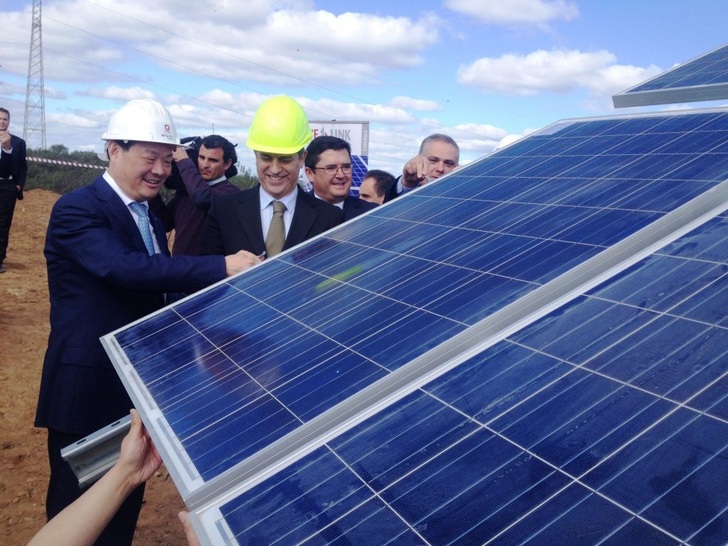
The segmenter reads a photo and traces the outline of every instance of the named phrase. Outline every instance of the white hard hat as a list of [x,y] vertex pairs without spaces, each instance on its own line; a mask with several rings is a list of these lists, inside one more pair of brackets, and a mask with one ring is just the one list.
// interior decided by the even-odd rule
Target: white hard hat
[[180,145],[174,123],[169,112],[162,104],[150,99],[136,99],[130,101],[114,113],[109,121],[107,129],[101,137],[104,140],[137,141],[175,145]]

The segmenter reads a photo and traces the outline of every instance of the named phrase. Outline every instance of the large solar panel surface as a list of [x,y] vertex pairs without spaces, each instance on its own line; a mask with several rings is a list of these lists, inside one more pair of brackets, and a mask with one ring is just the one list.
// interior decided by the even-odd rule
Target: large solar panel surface
[[[553,380],[555,386],[574,381],[570,393],[586,391],[591,403],[598,392],[609,393],[614,381],[600,373],[589,373],[569,356],[539,371],[528,363],[554,357],[541,349],[509,366],[501,349],[473,356],[485,322],[537,294],[544,309],[558,306],[546,297],[569,272],[585,268],[598,277],[601,256],[639,240],[653,225],[683,227],[698,201],[715,193],[728,175],[728,116],[724,110],[564,121],[428,186],[103,339],[188,505],[195,510],[198,530],[214,544],[223,536],[234,536],[244,545],[264,529],[288,543],[309,535],[314,542],[330,542],[340,535],[350,542],[370,526],[397,530],[417,543],[440,542],[423,531],[416,514],[404,516],[398,506],[383,504],[376,487],[351,469],[333,471],[336,464],[356,467],[341,451],[348,441],[360,453],[360,428],[406,411],[433,404],[433,394],[423,388],[424,380],[470,368],[512,367],[498,390],[511,386],[514,394],[479,402],[493,408],[512,404],[492,430],[490,421],[444,397],[433,410],[422,410],[423,430],[398,446],[416,458],[428,443],[418,435],[431,428],[427,411],[464,420],[453,429],[474,444],[463,453],[482,453],[477,445],[499,446],[493,459],[470,458],[475,473],[497,477],[502,485],[541,476],[526,495],[539,505],[540,518],[568,518],[605,497],[596,488],[589,502],[567,505],[564,500],[584,493],[582,481],[568,482],[574,472],[532,453],[532,446],[503,435],[528,436],[533,416],[509,420],[530,406],[516,403],[524,385],[542,385],[525,398],[532,404]],[[392,464],[404,465],[382,487],[418,505],[419,515],[440,510],[431,497],[448,497],[429,485],[414,485],[421,474],[407,479],[413,490],[399,488],[414,463],[399,453]],[[602,415],[628,430],[632,418],[618,398],[592,420],[602,426]],[[327,477],[339,476],[359,493],[344,500],[330,492]],[[535,506],[517,498],[498,517],[521,519]],[[534,405],[531,414],[569,426],[572,410],[551,412]],[[459,521],[460,508],[443,519],[451,533],[467,533],[473,518]],[[595,331],[582,330],[562,343],[582,349]],[[271,506],[290,506],[290,516],[261,509],[251,524],[252,505]],[[442,465],[467,445],[457,442],[435,460]],[[592,454],[599,461],[610,458],[605,448]],[[315,516],[322,503],[337,510]],[[267,478],[282,485],[269,495]],[[455,486],[457,479],[444,478],[441,486]],[[384,424],[385,434],[394,433],[396,425]],[[566,393],[562,399],[576,403],[578,398]],[[310,522],[298,529],[300,514]]]
[[325,445],[282,472],[218,507],[241,544],[339,543],[344,544],[570,544],[725,544],[728,534],[728,269],[728,218],[719,217],[571,303],[476,356]]
[[724,45],[695,59],[682,64],[636,86],[613,96],[613,103],[616,108],[716,100],[722,100],[728,98],[728,45]]

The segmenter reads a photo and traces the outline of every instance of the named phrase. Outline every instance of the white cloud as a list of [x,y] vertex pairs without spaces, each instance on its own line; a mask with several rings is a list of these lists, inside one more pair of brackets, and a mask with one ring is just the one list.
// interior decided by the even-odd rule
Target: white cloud
[[424,111],[437,111],[442,109],[440,105],[436,101],[424,99],[415,99],[410,97],[400,96],[396,96],[391,99],[388,104],[394,108],[399,108],[407,110]]
[[535,95],[542,92],[569,93],[579,88],[586,89],[595,94],[613,94],[658,73],[659,69],[653,66],[643,68],[631,66],[617,65],[615,56],[607,51],[583,52],[576,50],[568,51],[560,50],[550,51],[540,50],[526,55],[507,54],[497,58],[482,58],[469,65],[461,66],[458,71],[458,80],[461,84],[476,87],[483,91],[511,95]]
[[[229,82],[243,79],[282,86],[312,84],[331,86],[372,81],[381,71],[412,68],[424,62],[423,52],[438,40],[434,15],[428,13],[417,19],[361,13],[336,14],[322,10],[312,11],[312,1],[267,2],[262,0],[247,1],[244,9],[232,2],[194,3],[184,6],[184,17],[180,17],[180,3],[168,0],[155,1],[155,9],[150,11],[147,1],[130,0],[120,3],[67,0],[45,6],[43,28],[44,42],[46,78],[93,81],[102,70],[104,78],[130,81],[137,77],[139,63],[151,63],[208,78],[218,78]],[[7,22],[8,28],[23,27],[25,32],[14,31],[14,39],[23,39],[22,49],[26,51],[29,38],[30,16],[14,12]],[[28,68],[18,64],[13,70],[20,74]]]
[[310,119],[325,120],[346,120],[357,121],[364,120],[374,123],[411,123],[415,118],[403,109],[376,104],[372,104],[353,102],[345,102],[328,99],[320,99],[316,100],[300,97],[294,97],[301,103]]
[[24,98],[27,88],[28,87],[5,82],[0,80],[0,93],[4,97],[8,97],[12,95],[22,95]]
[[65,126],[69,126],[79,128],[105,128],[106,122],[99,119],[98,116],[94,115],[75,113],[70,113],[66,114],[49,114],[46,121],[49,123],[53,123]]
[[472,159],[482,156],[492,150],[497,144],[507,133],[504,129],[487,124],[468,123],[455,126],[454,130],[447,133],[454,137],[460,148],[463,164],[469,157]]
[[501,25],[529,25],[544,26],[550,21],[559,19],[572,20],[580,15],[576,3],[563,0],[463,0],[447,0],[445,4],[451,10],[473,17],[478,20],[487,23]]
[[124,103],[130,100],[137,99],[156,99],[155,94],[149,90],[138,87],[125,88],[114,86],[100,89],[96,88],[89,89],[79,95],[86,95],[98,98],[103,98],[118,101]]

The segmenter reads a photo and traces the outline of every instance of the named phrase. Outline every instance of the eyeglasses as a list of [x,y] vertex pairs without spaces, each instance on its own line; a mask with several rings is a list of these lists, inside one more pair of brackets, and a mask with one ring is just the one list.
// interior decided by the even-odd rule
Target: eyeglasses
[[313,170],[324,170],[327,174],[331,175],[335,175],[340,168],[343,174],[350,174],[352,171],[352,164],[342,164],[340,165],[328,165],[321,167],[314,167]]

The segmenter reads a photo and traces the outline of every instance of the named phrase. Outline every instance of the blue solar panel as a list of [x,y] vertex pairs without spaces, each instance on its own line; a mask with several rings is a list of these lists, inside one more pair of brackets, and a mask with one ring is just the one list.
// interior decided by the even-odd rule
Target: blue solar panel
[[613,96],[614,106],[618,108],[623,107],[652,105],[713,100],[720,100],[728,98],[728,45],[724,45],[695,59],[682,64],[623,92]]
[[505,544],[724,544],[728,536],[725,512],[728,507],[728,328],[728,217],[712,221],[555,312],[474,357],[229,502],[220,503],[219,510],[239,543],[272,543],[480,544],[492,541]]
[[[605,527],[617,537],[664,536],[664,532],[599,491],[609,485],[590,481],[544,455],[533,456],[538,432],[569,426],[581,403],[604,403],[591,424],[575,425],[580,433],[594,426],[598,451],[573,457],[583,468],[619,435],[601,437],[602,414],[624,432],[642,425],[641,417],[632,423],[632,405],[670,406],[669,400],[652,401],[652,393],[587,367],[585,361],[613,349],[634,328],[641,333],[653,309],[641,309],[641,297],[627,281],[627,295],[613,303],[594,294],[583,296],[485,352],[471,357],[472,344],[460,340],[478,338],[484,323],[533,296],[543,308],[556,305],[547,296],[574,271],[606,274],[592,269],[615,249],[630,248],[655,225],[678,229],[728,175],[728,113],[716,110],[563,121],[260,265],[104,338],[104,344],[151,432],[186,503],[195,510],[223,490],[226,500],[218,509],[199,514],[205,533],[231,533],[242,542],[282,540],[355,541],[379,531],[399,543],[465,542],[491,528],[526,541],[539,517],[552,529],[556,513],[565,530],[587,511],[604,505]],[[434,391],[456,376],[449,389],[467,390],[468,377],[503,369],[475,389],[481,399],[464,402]],[[700,296],[675,279],[672,284],[688,292],[662,298],[692,301],[699,308],[682,311],[686,319],[711,323],[710,304],[698,305]],[[403,438],[374,451],[363,471],[345,450],[363,456],[362,440],[378,447],[390,433]],[[424,369],[443,360],[455,369],[424,388]],[[448,462],[482,460],[486,453],[494,462],[464,471]],[[449,498],[442,485],[464,504],[440,505],[430,497]],[[555,420],[532,428],[542,405]],[[441,465],[423,481],[415,469]],[[442,437],[426,439],[435,422],[442,427]],[[701,266],[696,256],[683,274]],[[238,489],[242,496],[230,502],[231,489]],[[476,487],[469,493],[458,489],[460,483]],[[414,416],[394,425],[406,410]],[[558,320],[567,310],[575,320]],[[531,348],[540,339],[549,346]],[[649,420],[653,410],[639,410]],[[586,389],[587,397],[571,396]]]

